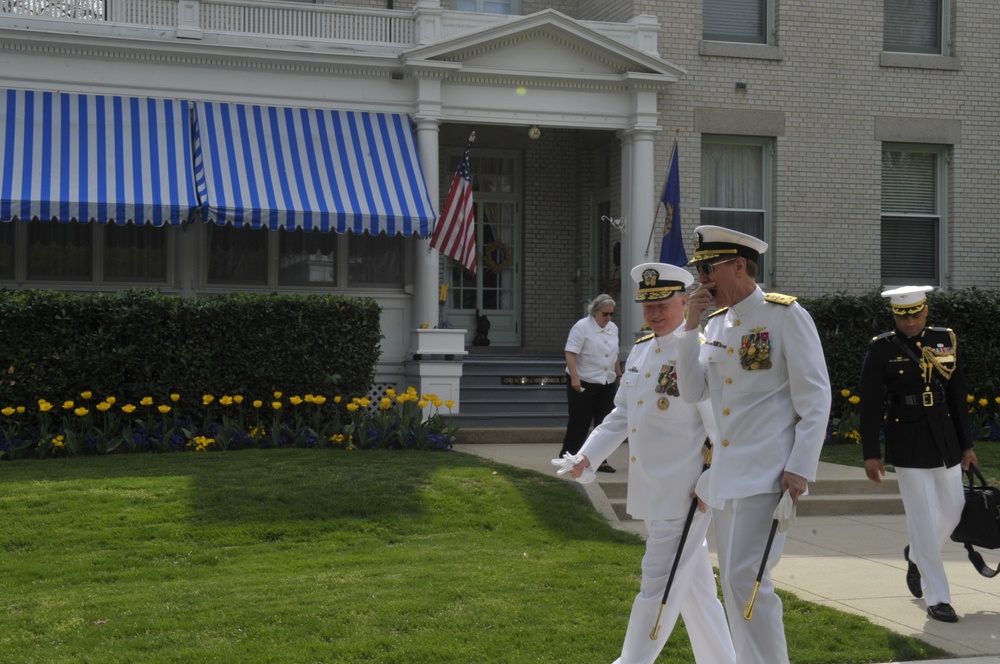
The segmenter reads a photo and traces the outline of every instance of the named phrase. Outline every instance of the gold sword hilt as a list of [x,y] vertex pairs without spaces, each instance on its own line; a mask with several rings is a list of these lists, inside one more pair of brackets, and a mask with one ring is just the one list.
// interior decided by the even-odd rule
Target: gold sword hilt
[[663,611],[666,605],[661,603],[655,624],[648,637],[652,640],[657,640],[660,629],[660,625]]
[[743,615],[744,619],[748,621],[752,619],[755,601],[757,596],[760,585],[760,581],[758,579],[755,583],[751,596],[746,605]]

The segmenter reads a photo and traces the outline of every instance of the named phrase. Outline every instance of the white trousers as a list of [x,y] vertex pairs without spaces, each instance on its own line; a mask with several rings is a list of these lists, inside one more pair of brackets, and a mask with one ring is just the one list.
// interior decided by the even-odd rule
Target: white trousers
[[696,511],[662,615],[657,639],[650,638],[662,601],[670,571],[683,531],[684,519],[646,521],[647,532],[646,549],[642,562],[642,578],[640,590],[634,601],[620,658],[614,664],[653,664],[665,645],[679,614],[683,616],[696,662],[700,664],[734,664],[736,660],[733,646],[726,623],[724,610],[720,601],[705,537],[711,521],[711,514]]
[[914,468],[895,468],[899,489],[903,501],[910,544],[909,558],[919,568],[925,600],[928,606],[951,602],[949,584],[945,570],[941,551],[960,519],[964,504],[964,495],[961,464],[950,468],[941,467],[932,469]]
[[751,597],[780,494],[761,494],[754,496],[726,501],[724,507],[713,511],[721,583],[731,632],[739,664],[788,664],[787,648],[783,624],[783,611],[780,598],[775,594],[771,573],[781,556],[787,533],[776,532],[768,557],[755,603],[751,621],[747,621],[743,615],[747,603]]

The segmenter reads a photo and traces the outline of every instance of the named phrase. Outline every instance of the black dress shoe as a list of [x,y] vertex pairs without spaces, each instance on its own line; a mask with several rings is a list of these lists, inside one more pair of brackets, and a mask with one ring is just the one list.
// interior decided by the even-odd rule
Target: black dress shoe
[[923,594],[921,584],[921,575],[916,565],[910,561],[908,555],[910,548],[908,544],[904,549],[904,558],[908,564],[906,575],[906,581],[908,589],[915,598],[921,598]]
[[952,606],[947,603],[941,603],[927,607],[927,615],[931,618],[939,621],[953,623],[958,621],[958,618]]
[[617,471],[611,466],[605,462],[598,467],[597,472],[614,473]]

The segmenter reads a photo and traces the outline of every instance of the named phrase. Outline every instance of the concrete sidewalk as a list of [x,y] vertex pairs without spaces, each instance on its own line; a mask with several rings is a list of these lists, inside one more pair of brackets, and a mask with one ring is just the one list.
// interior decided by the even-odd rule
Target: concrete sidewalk
[[[871,622],[907,636],[913,636],[955,655],[957,659],[935,660],[935,664],[948,663],[1000,664],[1000,577],[989,579],[980,576],[969,562],[964,549],[958,543],[945,548],[945,561],[952,592],[952,603],[961,620],[951,625],[927,618],[924,603],[911,597],[904,582],[906,565],[901,552],[908,541],[904,516],[859,515],[799,517],[789,531],[784,553],[772,576],[777,586],[805,600],[868,618]],[[456,444],[455,451],[474,454],[502,463],[556,476],[550,460],[558,454],[559,445],[536,443]],[[618,473],[598,475],[597,483],[584,486],[593,505],[618,527],[645,535],[641,522],[619,522],[599,483],[627,478],[629,460],[627,444],[620,446],[608,460]],[[821,463],[819,479],[845,471],[844,467]],[[996,551],[982,551],[988,565],[995,568],[1000,560]],[[863,470],[857,467],[858,476],[863,477]]]

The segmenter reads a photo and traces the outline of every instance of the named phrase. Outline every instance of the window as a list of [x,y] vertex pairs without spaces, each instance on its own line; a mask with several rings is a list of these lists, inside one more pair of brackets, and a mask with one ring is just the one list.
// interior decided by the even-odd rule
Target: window
[[[702,142],[701,185],[701,200],[700,223],[725,227],[755,236],[766,241],[770,231],[770,206],[771,138],[711,136],[705,135]],[[764,253],[758,268],[757,280],[763,282],[771,271],[770,254]]]
[[773,7],[770,0],[703,0],[703,39],[713,41],[736,42],[763,44],[769,44],[769,36],[772,32],[772,21]]
[[402,288],[404,281],[404,261],[405,239],[401,236],[340,234],[319,231],[254,229],[248,226],[241,228],[209,224],[207,284],[214,286],[236,285],[274,287],[357,287]]
[[884,0],[884,19],[883,50],[890,52],[941,55],[947,55],[948,18],[950,10],[947,6],[949,0]]
[[452,0],[452,7],[456,10],[469,12],[499,14],[510,15],[519,15],[521,0]]
[[947,151],[944,147],[895,145],[885,144],[882,154],[881,222],[881,277],[883,285],[902,285],[913,284],[941,286],[944,268],[941,248],[943,244],[946,189],[945,165]]
[[130,223],[125,225],[50,221],[44,222],[36,220],[28,223],[19,222],[0,224],[0,279],[21,281],[28,280],[82,284],[125,283],[140,285],[164,285],[168,280],[168,248],[171,243],[168,229]]

